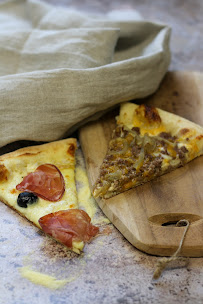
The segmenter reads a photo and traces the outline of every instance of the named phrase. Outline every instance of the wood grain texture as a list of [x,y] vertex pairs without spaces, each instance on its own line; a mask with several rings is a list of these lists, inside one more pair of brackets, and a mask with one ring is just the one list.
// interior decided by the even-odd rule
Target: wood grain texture
[[[203,189],[202,185],[203,177],[203,158],[199,157],[185,166],[145,184],[125,192],[107,200],[97,199],[98,204],[111,221],[130,243],[139,249],[149,254],[165,256],[173,254],[177,248],[183,233],[184,228],[170,225],[162,226],[163,223],[176,222],[181,219],[185,218],[190,221],[190,226],[185,239],[181,253],[184,256],[191,256],[196,257],[203,256]],[[137,102],[147,103],[181,116],[199,124],[203,124],[202,116],[203,110],[203,91],[201,85],[203,81],[203,74],[194,72],[168,72],[159,89],[155,94],[143,100]],[[112,131],[115,126],[115,116],[118,112],[115,111],[106,115],[99,120],[88,124],[80,130],[80,141],[85,157],[90,184],[91,188],[99,174],[99,169],[107,150]]]

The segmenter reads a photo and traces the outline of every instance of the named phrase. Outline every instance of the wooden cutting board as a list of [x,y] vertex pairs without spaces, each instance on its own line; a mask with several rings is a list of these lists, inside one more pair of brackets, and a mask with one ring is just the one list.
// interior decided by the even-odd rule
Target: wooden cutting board
[[[183,244],[181,255],[195,257],[203,256],[203,156],[194,160],[185,166],[145,184],[125,192],[107,200],[97,199],[98,204],[109,219],[133,246],[149,254],[164,256],[173,254],[177,248],[183,235],[184,227],[176,227],[172,225],[181,219],[187,219],[191,222]],[[168,72],[159,89],[156,93],[148,98],[136,101],[140,103],[147,103],[186,118],[203,126],[203,74],[194,72]],[[99,169],[107,150],[108,143],[115,125],[115,121],[114,117],[118,114],[117,110],[106,115],[96,122],[92,122],[84,126],[80,131],[80,140],[86,163],[91,188],[99,175]]]

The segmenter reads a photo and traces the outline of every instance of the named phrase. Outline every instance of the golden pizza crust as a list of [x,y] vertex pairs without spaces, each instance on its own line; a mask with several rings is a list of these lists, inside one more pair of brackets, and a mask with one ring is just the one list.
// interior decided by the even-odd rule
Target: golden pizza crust
[[9,153],[0,156],[0,162],[5,160],[6,159],[18,157],[22,156],[26,156],[31,157],[36,155],[44,151],[48,151],[48,149],[52,149],[52,151],[57,151],[63,145],[67,145],[67,154],[68,154],[73,157],[74,157],[73,149],[74,147],[74,152],[77,147],[77,140],[74,138],[67,138],[69,139],[65,139],[40,145],[25,147]]

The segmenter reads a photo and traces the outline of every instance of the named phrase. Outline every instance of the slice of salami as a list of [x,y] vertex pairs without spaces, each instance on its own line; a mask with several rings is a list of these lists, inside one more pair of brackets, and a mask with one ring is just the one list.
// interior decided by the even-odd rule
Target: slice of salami
[[49,214],[44,216],[39,219],[39,223],[43,231],[53,237],[60,242],[66,245],[67,247],[72,248],[72,241],[82,241],[87,242],[99,232],[99,228],[95,226],[90,223],[91,219],[85,211],[78,209],[70,209],[68,210],[64,210]]
[[38,167],[35,171],[35,172],[30,173],[25,177],[24,178],[22,182],[16,186],[16,189],[21,191],[25,191],[32,192],[38,196],[46,200],[51,201],[59,201],[62,197],[64,193],[65,189],[65,185],[63,177],[60,171],[55,165],[49,164],[43,164]]

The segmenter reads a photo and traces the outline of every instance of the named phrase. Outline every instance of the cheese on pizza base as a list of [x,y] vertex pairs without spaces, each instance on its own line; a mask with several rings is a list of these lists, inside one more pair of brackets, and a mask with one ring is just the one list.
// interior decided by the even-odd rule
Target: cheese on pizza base
[[100,169],[100,174],[94,186],[93,193],[95,197],[109,198],[127,190],[149,181],[155,178],[171,171],[185,164],[195,158],[203,154],[203,128],[190,121],[168,112],[146,105],[138,105],[131,103],[125,103],[121,105],[120,114],[117,118],[117,125],[112,135],[112,139],[109,143],[109,148]]
[[[74,153],[70,154],[70,146],[76,148],[76,142],[73,138],[68,140],[60,141],[33,147],[24,148],[0,157],[0,165],[6,166],[7,172],[7,179],[0,181],[0,199],[20,213],[40,228],[40,226],[38,222],[39,218],[47,214],[61,210],[65,210],[71,208],[77,208],[77,199],[74,175],[75,165],[75,160]],[[65,183],[65,192],[61,200],[57,202],[50,202],[39,197],[37,203],[30,205],[26,208],[23,208],[17,205],[17,197],[22,191],[16,190],[16,185],[22,182],[23,178],[31,172],[34,172],[38,166],[48,163],[55,165],[63,175]]]
[[109,224],[110,224],[110,220],[104,215],[93,196],[92,196],[89,184],[89,182],[86,170],[85,162],[81,149],[77,149],[76,152],[76,167],[75,176],[77,192],[79,208],[85,211],[90,216],[92,224],[102,226]]
[[[75,139],[68,139],[37,146],[23,148],[13,152],[4,155],[0,157],[0,200],[15,210],[38,227],[41,228],[38,222],[39,219],[43,216],[57,211],[78,208],[78,204],[75,180],[75,152],[77,143]],[[23,178],[28,175],[28,173],[35,171],[37,167],[43,164],[47,164],[47,163],[55,165],[60,171],[63,176],[65,184],[65,191],[61,199],[55,203],[38,197],[37,202],[25,208],[18,206],[17,201],[17,197],[22,191],[16,190],[16,185],[22,182]],[[73,251],[80,253],[84,246],[84,242],[77,242],[73,241]]]
[[[141,135],[147,133],[152,136],[158,135],[162,132],[166,132],[171,134],[173,136],[178,136],[178,144],[180,148],[184,144],[189,152],[188,161],[193,159],[203,154],[203,128],[200,126],[186,119],[172,113],[167,112],[158,108],[153,108],[157,110],[154,112],[153,112],[151,107],[147,110],[148,107],[143,105],[140,106],[136,104],[130,103],[123,103],[120,108],[120,114],[117,118],[117,123],[125,126],[131,129],[134,127],[139,127]],[[162,121],[157,120],[156,111],[158,114]]]

